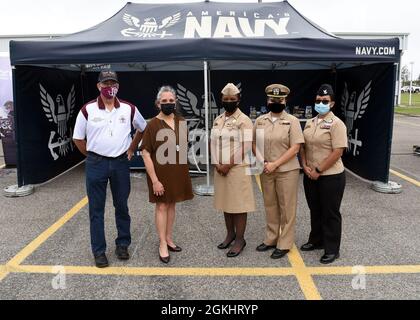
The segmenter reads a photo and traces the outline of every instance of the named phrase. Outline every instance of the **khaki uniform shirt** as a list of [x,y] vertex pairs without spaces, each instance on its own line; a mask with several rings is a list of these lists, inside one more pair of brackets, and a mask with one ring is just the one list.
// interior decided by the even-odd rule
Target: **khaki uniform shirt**
[[[271,112],[261,116],[256,120],[254,127],[254,139],[258,152],[263,155],[265,161],[272,162],[278,160],[292,145],[304,143],[304,138],[299,120],[295,117],[283,111],[277,116],[277,120],[273,121],[273,115]],[[284,172],[299,169],[300,165],[297,156],[287,162],[279,166],[276,170],[276,172]],[[262,148],[262,143],[265,146]]]
[[[305,152],[307,165],[313,168],[318,167],[331,153],[333,149],[348,148],[347,131],[345,124],[331,112],[324,118],[325,119],[318,123],[318,117],[308,120],[303,132],[305,140]],[[327,175],[332,175],[342,173],[344,170],[344,166],[341,157],[333,166],[321,173],[322,176]]]
[[231,116],[226,119],[225,113],[221,114],[214,120],[213,127],[211,131],[212,144],[216,143],[216,149],[212,151],[217,153],[219,164],[229,164],[232,156],[235,155],[239,158],[234,160],[236,165],[247,165],[241,159],[241,155],[237,152],[242,149],[242,143],[247,141],[252,142],[252,135],[253,125],[251,120],[238,108]]

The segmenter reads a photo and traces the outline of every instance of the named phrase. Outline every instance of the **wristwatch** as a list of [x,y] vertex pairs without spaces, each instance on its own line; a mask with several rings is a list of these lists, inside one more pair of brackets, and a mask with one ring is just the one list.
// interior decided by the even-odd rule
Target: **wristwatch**
[[315,171],[319,174],[323,173],[322,172],[322,171],[319,170],[317,166],[315,169]]

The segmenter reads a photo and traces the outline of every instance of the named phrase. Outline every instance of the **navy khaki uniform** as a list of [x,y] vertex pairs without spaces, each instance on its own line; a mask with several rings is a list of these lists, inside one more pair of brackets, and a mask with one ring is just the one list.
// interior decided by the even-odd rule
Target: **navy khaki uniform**
[[[325,250],[325,254],[338,254],[341,242],[342,216],[341,218],[340,208],[345,186],[345,176],[343,163],[341,158],[328,169],[320,173],[319,180],[312,180],[305,175],[304,180],[304,184],[305,194],[310,211],[311,219],[311,231],[308,242],[318,246],[323,246]],[[305,140],[305,150],[306,164],[314,170],[329,156],[333,149],[348,148],[346,125],[330,111],[323,120],[316,117],[307,122],[303,132]]]
[[[264,244],[268,246],[275,246],[279,249],[284,250],[290,250],[294,243],[298,185],[300,165],[297,156],[295,156],[287,162],[281,165],[273,173],[262,173],[260,177],[266,215],[266,232]],[[273,162],[277,160],[294,145],[304,143],[304,140],[299,120],[295,117],[283,111],[280,113],[270,113],[260,116],[256,121],[254,127],[254,139],[257,151],[264,157],[264,161],[269,162]],[[266,88],[266,94],[270,97],[285,97],[290,92],[287,87],[275,84]]]

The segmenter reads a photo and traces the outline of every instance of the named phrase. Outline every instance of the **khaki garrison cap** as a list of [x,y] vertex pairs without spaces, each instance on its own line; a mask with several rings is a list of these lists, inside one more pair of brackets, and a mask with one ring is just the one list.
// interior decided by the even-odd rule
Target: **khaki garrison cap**
[[221,93],[224,95],[235,95],[240,94],[240,90],[232,83],[228,83],[222,90]]

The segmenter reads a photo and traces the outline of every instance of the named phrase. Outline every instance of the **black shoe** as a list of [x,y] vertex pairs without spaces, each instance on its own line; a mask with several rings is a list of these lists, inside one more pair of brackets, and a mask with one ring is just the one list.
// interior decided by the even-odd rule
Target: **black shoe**
[[312,251],[317,250],[324,249],[322,245],[316,245],[312,243],[309,242],[301,246],[300,250],[303,251]]
[[168,256],[164,257],[163,258],[160,254],[160,248],[158,249],[159,253],[159,257],[160,261],[166,264],[169,263],[170,259],[170,255],[168,253]]
[[273,259],[279,259],[285,256],[290,250],[284,249],[286,250],[278,249],[276,248],[273,252],[270,257]]
[[235,237],[233,237],[232,240],[231,240],[227,243],[226,244],[222,242],[216,247],[220,249],[224,249],[228,248],[235,239]]
[[129,258],[128,247],[122,246],[117,246],[116,249],[115,253],[118,259],[121,260],[128,260]]
[[339,256],[339,253],[335,254],[325,254],[321,257],[320,262],[323,264],[329,264],[333,262],[337,259],[338,259],[340,255]]
[[176,245],[174,246],[176,247],[172,247],[168,245],[167,246],[169,251],[174,252],[181,252],[182,250],[182,248]]
[[160,253],[159,256],[160,261],[166,264],[169,263],[170,259],[170,255],[169,255],[165,257],[160,256]]
[[260,252],[268,251],[268,250],[276,248],[276,246],[274,245],[267,245],[264,243],[263,243],[258,246],[257,246],[256,250]]
[[105,254],[100,254],[102,255],[95,256],[95,261],[96,267],[100,268],[104,268],[109,266],[108,260]]
[[246,241],[244,241],[244,243],[240,250],[237,252],[231,250],[227,253],[227,257],[235,257],[237,256],[242,252],[246,245]]

